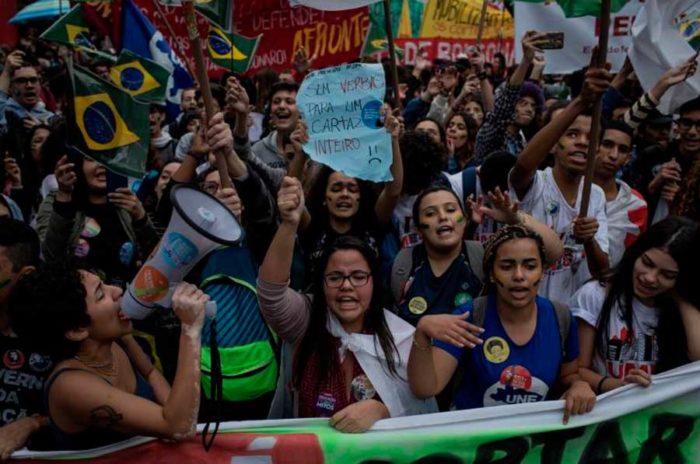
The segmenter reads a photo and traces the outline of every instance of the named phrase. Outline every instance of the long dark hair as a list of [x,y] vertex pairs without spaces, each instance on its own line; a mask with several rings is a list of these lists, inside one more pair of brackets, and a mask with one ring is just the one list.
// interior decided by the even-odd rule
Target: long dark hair
[[476,142],[476,137],[480,127],[471,115],[464,111],[458,111],[460,112],[453,113],[445,123],[446,132],[450,122],[456,117],[461,117],[465,122],[467,133],[467,139],[464,145],[460,148],[455,150],[454,156],[456,161],[459,163],[461,168],[462,168],[471,161],[474,157]]
[[382,299],[383,291],[380,264],[373,251],[360,239],[350,236],[342,236],[333,241],[324,251],[313,277],[313,298],[309,324],[300,342],[295,356],[293,381],[295,386],[299,387],[305,371],[312,356],[318,356],[318,373],[324,375],[317,378],[316,388],[320,388],[324,380],[340,375],[341,369],[337,351],[333,337],[327,329],[329,308],[325,299],[323,277],[330,258],[334,253],[344,250],[354,250],[360,253],[368,264],[372,275],[373,294],[364,318],[364,330],[374,335],[375,346],[379,344],[386,360],[386,369],[391,375],[398,376],[396,365],[398,352],[383,312]]
[[[615,270],[604,279],[608,289],[597,324],[596,345],[599,354],[604,358],[609,336],[609,325],[612,315],[613,307],[617,304],[620,315],[633,337],[633,301],[635,297],[633,285],[633,272],[636,261],[648,250],[654,248],[663,249],[676,261],[679,271],[675,287],[679,294],[697,305],[697,292],[693,290],[691,279],[695,265],[694,249],[700,241],[698,225],[687,218],[672,216],[652,226],[645,232],[627,249]],[[687,358],[686,350],[687,342],[679,310],[668,292],[656,298],[656,306],[660,309],[657,336],[659,351],[658,372],[682,365]]]
[[[308,207],[311,218],[311,223],[309,229],[310,235],[317,235],[317,233],[330,227],[328,210],[325,204],[326,191],[330,177],[335,171],[326,165],[322,166],[309,189],[308,198]],[[359,207],[357,213],[352,219],[352,228],[359,226],[367,227],[376,223],[374,208],[376,197],[370,185],[366,182],[356,178],[360,191]]]

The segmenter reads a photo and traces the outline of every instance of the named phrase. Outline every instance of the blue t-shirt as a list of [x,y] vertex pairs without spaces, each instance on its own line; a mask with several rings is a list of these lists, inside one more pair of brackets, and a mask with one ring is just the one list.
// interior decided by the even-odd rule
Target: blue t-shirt
[[468,256],[465,245],[462,246],[462,252],[439,278],[434,275],[427,258],[427,253],[424,245],[421,244],[412,249],[414,269],[404,287],[401,301],[397,304],[399,317],[416,326],[423,315],[449,314],[462,305],[470,301],[481,293],[482,283],[472,269]]
[[[457,409],[466,409],[507,404],[544,401],[559,378],[561,364],[576,360],[579,353],[577,332],[575,318],[571,317],[571,323],[563,355],[562,350],[557,317],[553,304],[548,300],[538,296],[536,300],[537,310],[537,321],[535,331],[531,339],[523,346],[516,345],[507,334],[497,314],[495,295],[489,295],[484,318],[482,339],[485,343],[472,349],[461,348],[437,340],[433,344],[454,356],[460,363],[459,369],[463,369],[463,377],[454,397],[454,404]],[[456,309],[452,314],[462,314],[467,311],[472,312],[474,303],[470,302]],[[468,321],[473,322],[471,313]]]

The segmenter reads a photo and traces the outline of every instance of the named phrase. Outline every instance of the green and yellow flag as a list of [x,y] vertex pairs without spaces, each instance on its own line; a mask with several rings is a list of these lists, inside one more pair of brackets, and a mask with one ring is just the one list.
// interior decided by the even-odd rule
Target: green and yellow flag
[[226,31],[212,23],[210,23],[209,31],[207,41],[207,48],[212,62],[219,66],[233,71],[242,73],[247,71],[251,63],[260,42],[261,35],[254,38],[245,37],[241,35]]
[[89,25],[85,20],[83,14],[82,5],[79,4],[74,7],[57,21],[39,37],[47,41],[60,43],[78,49],[85,49],[92,50],[96,49],[95,45],[91,42]]
[[68,120],[71,148],[93,159],[116,173],[132,177],[142,177],[145,172],[145,165],[150,142],[149,125],[149,104],[135,100],[130,94],[96,76],[85,69],[75,66],[70,71],[73,106]]
[[[562,9],[566,17],[596,16],[596,17],[600,16],[601,8],[601,0],[517,0],[526,3],[557,3]],[[630,1],[628,0],[611,0],[611,12],[616,13]]]
[[134,53],[126,49],[123,49],[117,61],[110,69],[110,76],[114,84],[135,98],[142,101],[157,103],[164,102],[167,83],[170,76],[169,71],[157,63]]

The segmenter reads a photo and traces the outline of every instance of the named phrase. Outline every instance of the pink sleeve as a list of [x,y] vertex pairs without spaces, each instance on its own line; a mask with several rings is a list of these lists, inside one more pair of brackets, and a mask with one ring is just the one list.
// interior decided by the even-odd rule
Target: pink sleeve
[[289,288],[287,284],[272,283],[258,278],[257,283],[258,300],[263,317],[274,331],[284,340],[294,344],[298,341],[307,329],[310,317],[311,303],[309,298]]

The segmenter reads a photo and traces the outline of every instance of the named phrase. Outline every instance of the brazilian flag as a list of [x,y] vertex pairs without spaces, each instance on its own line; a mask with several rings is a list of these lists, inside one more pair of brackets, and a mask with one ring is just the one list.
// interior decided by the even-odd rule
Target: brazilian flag
[[[592,16],[596,17],[600,16],[602,0],[518,0],[525,3],[543,3],[547,4],[554,3],[558,3],[567,18],[586,16]],[[622,9],[629,0],[611,0],[611,12],[615,13]]]
[[95,45],[91,42],[89,24],[84,20],[82,5],[78,4],[46,30],[40,37],[47,41],[60,43],[76,49],[85,49],[92,50],[96,49]]
[[123,49],[116,63],[110,68],[110,76],[113,83],[136,99],[148,102],[159,103],[164,102],[167,83],[170,76],[169,71],[157,63],[153,61],[136,54],[129,50]]
[[209,55],[212,61],[219,66],[233,71],[242,73],[247,71],[252,61],[260,41],[261,36],[250,38],[223,30],[222,28],[210,22],[207,44]]
[[135,100],[131,95],[82,68],[75,66],[70,70],[73,106],[68,117],[69,134],[72,148],[80,153],[93,159],[116,173],[131,177],[142,177],[145,173],[145,167],[150,140],[149,127],[149,104]]

